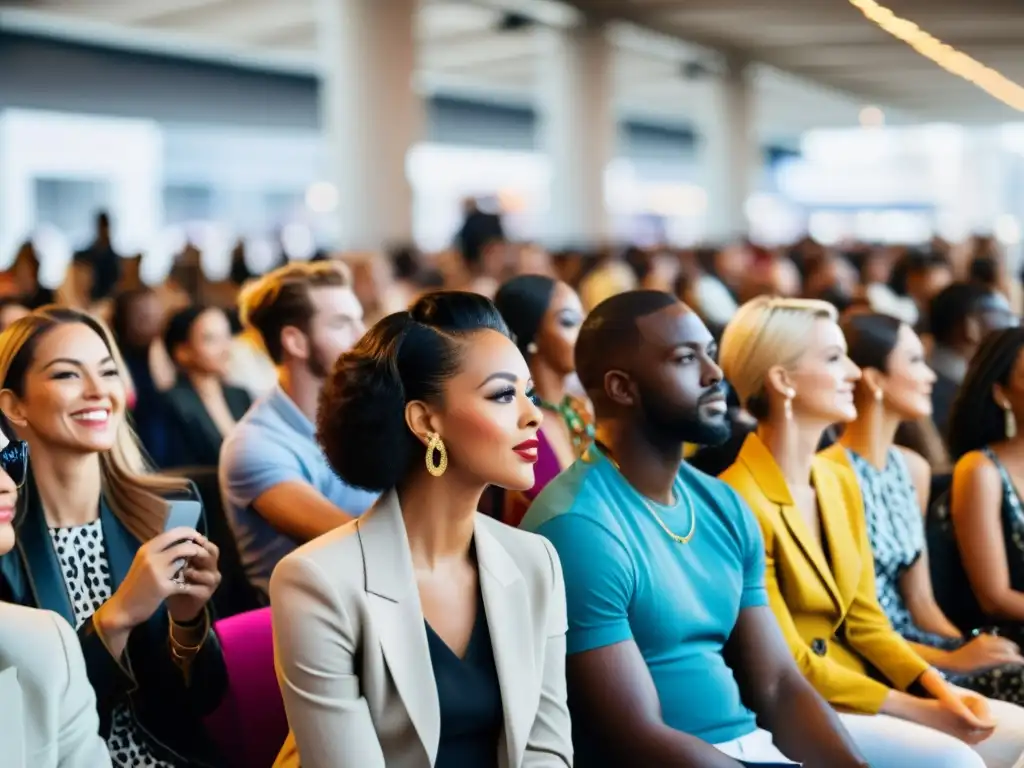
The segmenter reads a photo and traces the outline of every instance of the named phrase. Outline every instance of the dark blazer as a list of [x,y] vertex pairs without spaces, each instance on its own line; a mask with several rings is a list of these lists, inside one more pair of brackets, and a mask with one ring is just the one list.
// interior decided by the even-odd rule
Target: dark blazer
[[[77,632],[85,660],[88,677],[96,695],[101,735],[109,737],[114,707],[127,698],[138,724],[152,739],[180,761],[195,766],[218,766],[220,762],[202,724],[202,718],[218,706],[227,688],[227,674],[217,638],[212,631],[192,662],[188,682],[173,660],[169,644],[169,614],[163,604],[149,620],[132,630],[122,660],[114,659],[96,631],[92,620],[86,621]],[[22,491],[22,512],[17,527],[17,547],[0,557],[0,600],[54,611],[74,626],[74,613],[31,474]],[[100,500],[100,517],[114,591],[122,584],[141,544],[114,515],[104,499]],[[199,500],[195,487],[178,497]],[[200,521],[200,531],[205,529],[204,520]]]
[[[199,395],[186,378],[181,376],[176,384],[164,394],[165,409],[164,413],[167,441],[167,453],[162,464],[163,468],[173,468],[202,466],[206,467],[217,466],[223,437],[213,421]],[[252,404],[251,396],[243,389],[223,384],[223,390],[228,407],[236,422],[246,413]]]

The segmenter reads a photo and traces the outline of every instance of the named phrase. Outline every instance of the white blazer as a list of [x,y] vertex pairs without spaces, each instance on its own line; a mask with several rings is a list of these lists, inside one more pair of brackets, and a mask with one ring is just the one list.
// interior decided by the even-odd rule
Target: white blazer
[[[276,663],[291,732],[277,762],[278,767],[327,768],[433,768],[440,740],[440,710],[422,610],[398,497],[391,491],[360,518],[297,549],[278,564],[270,583]],[[500,768],[567,768],[572,765],[571,727],[566,698],[565,663],[566,604],[560,563],[551,545],[544,539],[477,514],[474,536],[482,595],[493,648],[504,713],[504,727],[496,755]]]
[[0,764],[6,768],[108,768],[111,764],[107,748],[99,733],[99,724],[94,691],[89,681],[77,636],[67,622],[53,612],[0,603]]

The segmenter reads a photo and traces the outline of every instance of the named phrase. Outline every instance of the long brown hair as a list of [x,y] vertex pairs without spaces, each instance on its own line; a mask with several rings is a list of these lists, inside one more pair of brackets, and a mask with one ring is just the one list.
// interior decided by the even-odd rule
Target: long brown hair
[[[133,430],[125,418],[118,427],[114,444],[110,450],[100,454],[102,492],[113,513],[130,532],[143,542],[162,532],[167,517],[168,505],[164,494],[185,491],[188,486],[186,480],[153,474]],[[20,399],[25,396],[26,375],[34,360],[36,348],[44,335],[60,325],[81,324],[95,332],[104,342],[119,371],[124,375],[125,367],[123,359],[106,326],[98,319],[84,312],[59,306],[45,306],[14,322],[0,334],[0,379],[3,387]]]

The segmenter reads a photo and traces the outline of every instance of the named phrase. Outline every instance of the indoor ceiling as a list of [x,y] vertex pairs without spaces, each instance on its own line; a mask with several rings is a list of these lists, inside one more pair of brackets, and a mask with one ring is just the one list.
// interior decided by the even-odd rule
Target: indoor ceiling
[[[758,61],[755,71],[757,127],[764,140],[790,141],[809,127],[854,126],[865,104],[882,105],[890,122],[937,120],[968,123],[1008,121],[1020,116],[975,87],[946,72],[868,22],[847,0],[569,0],[422,0],[418,20],[420,86],[424,91],[472,95],[483,98],[528,102],[534,100],[544,58],[538,57],[538,27],[516,25],[517,14],[555,25],[572,24],[580,10],[615,21],[611,32],[616,51],[615,90],[618,107],[626,114],[676,123],[699,123],[711,110],[711,83],[722,50]],[[147,50],[238,62],[246,65],[315,72],[316,0],[0,0],[1,27]],[[1024,13],[1018,0],[885,0],[894,11],[1015,80],[1024,82]]]

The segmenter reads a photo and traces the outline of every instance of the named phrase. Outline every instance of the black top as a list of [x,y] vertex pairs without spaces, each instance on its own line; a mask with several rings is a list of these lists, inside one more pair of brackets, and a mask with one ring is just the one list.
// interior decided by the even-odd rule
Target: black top
[[[166,430],[166,453],[162,465],[162,469],[217,466],[223,437],[212,419],[199,395],[186,377],[182,375],[171,389],[164,393],[164,426]],[[223,390],[228,409],[236,422],[244,416],[252,404],[251,398],[246,390],[225,384]]]
[[476,620],[464,657],[460,659],[426,622],[427,636],[440,707],[441,732],[435,768],[495,768],[498,764],[498,742],[503,729],[503,703],[482,596],[478,600]]

